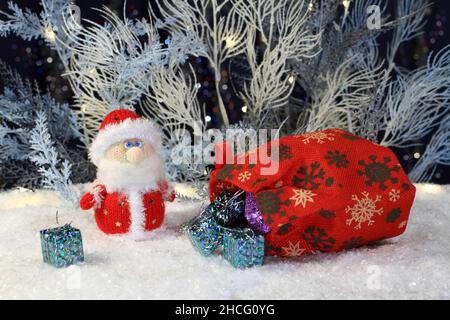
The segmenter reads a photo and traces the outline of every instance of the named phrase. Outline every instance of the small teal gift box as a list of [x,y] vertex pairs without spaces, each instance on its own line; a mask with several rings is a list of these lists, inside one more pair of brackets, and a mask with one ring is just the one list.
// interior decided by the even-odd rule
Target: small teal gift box
[[40,232],[42,250],[43,260],[44,262],[52,265],[58,268],[66,267],[78,263],[84,262],[84,256],[82,239],[80,230],[75,228],[68,224],[60,227],[42,230]]
[[223,234],[223,255],[225,259],[231,263],[234,267],[243,269],[255,266],[262,265],[264,260],[264,236],[256,233],[251,228],[239,228],[231,229],[225,228]]
[[235,268],[247,268],[263,264],[264,256],[264,236],[250,228],[242,227],[242,218],[244,218],[245,201],[238,193],[234,195],[226,191],[224,191],[196,217],[186,223],[183,227],[193,245],[204,256],[209,256],[222,246],[224,258],[230,262]]
[[212,216],[198,216],[192,220],[185,226],[185,230],[188,235],[190,240],[196,249],[204,256],[209,256],[218,248],[222,241],[222,232],[220,227]]
[[244,215],[245,201],[227,191],[224,191],[211,203],[203,210],[200,215],[194,218],[183,226],[184,231],[186,232],[195,248],[204,256],[210,256],[222,243],[222,236],[223,232],[222,227],[227,227],[232,225],[238,221]]

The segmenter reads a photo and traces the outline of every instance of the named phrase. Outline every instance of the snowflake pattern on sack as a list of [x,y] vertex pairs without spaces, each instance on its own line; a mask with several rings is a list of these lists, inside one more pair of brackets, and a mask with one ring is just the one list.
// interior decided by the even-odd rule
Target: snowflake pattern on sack
[[399,208],[394,208],[387,214],[386,221],[388,223],[392,223],[396,221],[400,218],[401,214],[401,209]]
[[343,242],[342,247],[347,250],[359,247],[363,245],[364,239],[361,237],[352,237],[352,238]]
[[231,179],[233,178],[233,171],[242,169],[242,165],[229,164],[225,164],[220,170],[217,175],[217,179],[220,181],[222,181],[228,178]]
[[393,202],[397,202],[398,199],[399,201],[400,195],[400,190],[396,189],[391,189],[391,191],[389,193],[389,201]]
[[318,195],[309,190],[303,189],[293,189],[294,195],[288,199],[295,201],[294,206],[295,207],[296,207],[301,204],[304,209],[308,203],[306,202],[310,202],[314,203],[314,199],[313,197]]
[[247,171],[240,173],[238,176],[238,180],[241,182],[245,182],[249,180],[250,180],[251,176],[251,173],[248,171]]
[[322,209],[320,210],[319,211],[319,215],[324,218],[327,219],[332,219],[336,217],[336,212],[331,210]]
[[326,156],[324,157],[327,161],[328,165],[333,165],[337,167],[335,168],[346,168],[349,163],[347,159],[346,154],[342,153],[341,153],[337,150],[333,151],[328,151]]
[[[293,156],[293,154],[290,146],[284,144],[280,144],[278,147],[278,160],[287,160],[292,158]],[[268,149],[268,156],[272,157],[272,148],[276,148],[278,146],[276,145],[272,145],[272,147]]]
[[402,221],[400,224],[399,222],[398,229],[402,229],[403,228],[407,225],[407,221],[405,220],[406,221]]
[[295,175],[292,179],[292,184],[300,188],[304,189],[317,190],[324,182],[326,186],[331,186],[335,180],[331,177],[325,178],[326,171],[322,168],[318,162],[313,162],[312,164],[299,167]]
[[280,196],[282,193],[281,189],[278,189],[276,192],[267,190],[260,192],[256,195],[256,199],[258,208],[263,214],[267,214],[266,222],[270,224],[274,221],[272,217],[276,215],[283,217],[286,215],[285,211],[281,209],[283,205],[284,207],[290,204],[289,200],[281,201]]
[[332,249],[336,241],[333,237],[330,237],[324,228],[309,225],[304,231],[302,237],[314,250]]
[[304,144],[308,144],[312,141],[314,141],[318,143],[319,144],[324,144],[326,140],[330,141],[334,141],[335,139],[334,134],[321,131],[317,132],[312,132],[304,133],[298,137],[304,139],[302,140]]
[[[290,222],[287,223],[279,225],[279,227],[277,233],[279,235],[281,235],[286,234],[291,231],[292,227],[292,223]],[[291,221],[296,220],[296,218],[295,216],[291,216],[290,219]]]
[[352,200],[355,202],[353,206],[347,206],[345,210],[347,213],[351,213],[351,218],[347,219],[346,223],[349,227],[355,221],[357,226],[353,227],[357,230],[361,229],[363,223],[367,223],[368,226],[372,225],[375,222],[372,218],[376,215],[381,215],[383,212],[383,208],[377,208],[377,203],[381,201],[381,197],[377,195],[372,199],[367,191],[361,192],[362,196],[360,199],[357,195],[352,195]]
[[401,169],[399,165],[395,165],[392,167],[388,166],[392,159],[389,157],[384,157],[382,162],[377,160],[377,155],[370,155],[369,158],[370,162],[366,162],[365,160],[359,160],[358,164],[365,167],[364,170],[358,170],[357,174],[361,176],[365,175],[367,179],[365,183],[369,186],[371,186],[378,183],[381,190],[385,190],[387,188],[386,183],[387,181],[391,181],[391,183],[397,183],[398,179],[392,176],[392,172],[397,172]]
[[287,247],[282,247],[284,257],[285,256],[292,257],[299,256],[303,255],[305,253],[306,249],[302,248],[300,242],[293,244],[290,240]]

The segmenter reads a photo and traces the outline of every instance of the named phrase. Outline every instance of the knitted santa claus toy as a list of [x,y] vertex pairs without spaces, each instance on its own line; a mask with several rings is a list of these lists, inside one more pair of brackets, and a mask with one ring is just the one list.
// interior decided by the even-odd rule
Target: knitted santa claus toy
[[89,191],[83,195],[79,204],[84,211],[94,208],[96,222],[100,230],[107,234],[114,234],[129,233],[140,238],[148,231],[157,228],[162,224],[164,217],[164,200],[173,201],[176,195],[166,180],[164,163],[159,153],[161,141],[159,131],[151,121],[140,117],[132,111],[123,109],[110,112],[105,118],[95,139],[90,148],[90,156],[92,161],[97,167],[97,180],[89,187]]

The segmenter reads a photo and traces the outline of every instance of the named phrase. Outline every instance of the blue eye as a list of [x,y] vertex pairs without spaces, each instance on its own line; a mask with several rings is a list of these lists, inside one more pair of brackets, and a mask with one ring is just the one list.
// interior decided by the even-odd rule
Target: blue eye
[[139,148],[143,147],[142,146],[142,142],[138,140],[138,141],[135,142],[135,146]]
[[127,149],[130,149],[133,145],[134,144],[130,141],[128,141],[124,143],[124,147]]

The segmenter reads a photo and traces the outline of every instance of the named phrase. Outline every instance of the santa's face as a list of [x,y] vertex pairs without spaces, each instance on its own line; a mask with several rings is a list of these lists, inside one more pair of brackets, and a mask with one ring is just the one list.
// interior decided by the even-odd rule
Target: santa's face
[[105,158],[123,163],[138,164],[156,152],[151,145],[144,141],[139,139],[129,139],[117,143],[111,146],[105,153]]
[[155,187],[158,181],[164,179],[165,168],[161,157],[149,143],[143,140],[137,139],[127,139],[112,145],[106,151],[103,158],[99,161],[97,177],[102,182],[111,190],[124,191],[129,189],[146,190]]

